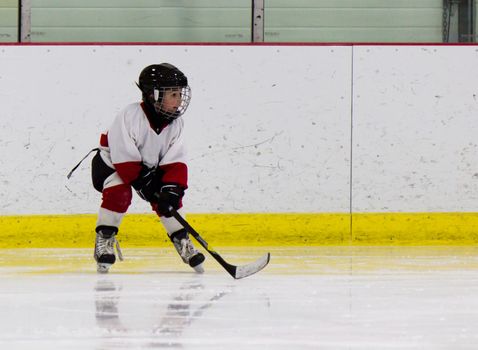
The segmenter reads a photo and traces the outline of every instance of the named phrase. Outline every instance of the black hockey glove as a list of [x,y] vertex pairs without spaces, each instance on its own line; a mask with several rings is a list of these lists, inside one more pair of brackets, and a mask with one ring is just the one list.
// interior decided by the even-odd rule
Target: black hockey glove
[[148,168],[144,165],[137,179],[132,182],[131,184],[141,198],[149,202],[156,202],[159,195],[159,187],[157,179],[158,175],[156,169],[152,168]]
[[172,184],[166,184],[161,187],[157,201],[157,212],[162,215],[166,217],[171,217],[172,215],[171,211],[171,207],[177,210],[181,204],[181,200],[184,194],[184,189],[178,185]]

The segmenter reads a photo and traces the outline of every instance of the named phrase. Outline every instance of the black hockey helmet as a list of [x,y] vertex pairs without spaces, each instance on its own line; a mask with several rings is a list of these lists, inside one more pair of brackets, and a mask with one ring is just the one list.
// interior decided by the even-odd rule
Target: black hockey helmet
[[[155,64],[145,67],[140,74],[139,79],[138,86],[142,92],[143,101],[153,107],[157,114],[161,117],[169,121],[173,120],[184,114],[189,104],[191,97],[191,90],[188,84],[187,77],[176,67],[168,63],[162,63],[160,64]],[[165,94],[169,92],[175,94],[179,97],[177,109],[172,110],[167,110],[164,108],[163,101]]]

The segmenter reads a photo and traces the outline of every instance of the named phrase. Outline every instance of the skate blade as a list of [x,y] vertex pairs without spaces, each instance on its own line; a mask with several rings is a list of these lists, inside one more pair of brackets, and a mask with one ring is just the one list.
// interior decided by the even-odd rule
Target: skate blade
[[98,263],[97,266],[97,272],[100,273],[108,273],[109,269],[112,265],[113,264],[102,263]]
[[202,263],[192,268],[194,269],[196,273],[200,274],[204,273],[203,263],[202,265]]

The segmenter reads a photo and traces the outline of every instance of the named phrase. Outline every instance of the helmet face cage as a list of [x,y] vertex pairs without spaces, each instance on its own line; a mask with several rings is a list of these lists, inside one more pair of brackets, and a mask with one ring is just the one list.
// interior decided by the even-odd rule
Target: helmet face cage
[[187,77],[176,67],[168,63],[162,63],[160,64],[154,64],[144,68],[140,75],[138,86],[143,93],[143,100],[153,107],[156,113],[167,120],[173,120],[184,114],[189,104],[191,97],[191,90],[188,84]]
[[191,98],[191,90],[189,86],[174,86],[170,87],[164,87],[154,88],[148,96],[149,101],[159,115],[168,120],[173,120],[183,115],[186,111],[189,105]]

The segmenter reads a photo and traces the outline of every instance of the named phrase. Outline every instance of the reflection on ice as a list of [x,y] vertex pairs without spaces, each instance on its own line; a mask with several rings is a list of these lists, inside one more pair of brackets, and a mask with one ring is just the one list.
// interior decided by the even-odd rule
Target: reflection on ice
[[[174,252],[136,249],[126,250],[129,258],[108,275],[97,275],[89,250],[31,250],[19,257],[18,251],[0,250],[0,349],[25,350],[49,350],[54,349],[83,350],[181,349],[201,350],[305,349],[474,349],[478,336],[475,326],[478,322],[478,247],[299,247],[271,249],[274,259],[265,271],[241,280],[234,280],[212,261],[207,262],[205,274],[199,275],[179,264]],[[241,264],[257,254],[254,250],[221,249],[233,263]],[[67,259],[70,253],[76,258],[72,262]]]
[[[124,280],[112,275],[99,275],[94,289],[95,295],[95,316],[97,326],[103,331],[100,349],[118,349],[118,338],[124,343],[119,348],[125,348],[125,342],[131,339],[135,344],[139,335],[146,339],[142,345],[146,348],[161,348],[182,349],[183,334],[193,322],[200,322],[206,311],[217,304],[222,298],[232,291],[234,286],[219,290],[206,288],[202,277],[195,274],[184,279],[180,284],[174,279],[164,279],[165,287],[159,287],[153,283],[143,286],[150,289],[143,294],[150,295],[145,299],[134,300],[134,293],[123,287]],[[140,326],[134,319],[138,317],[144,317]],[[144,302],[148,305],[141,312],[141,306]],[[161,291],[167,290],[166,294]],[[141,314],[136,315],[135,311]],[[157,295],[153,292],[157,290]]]

